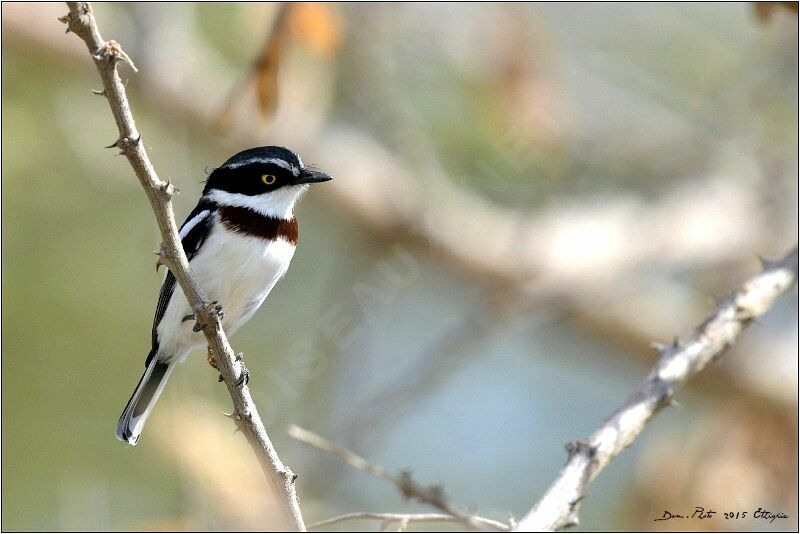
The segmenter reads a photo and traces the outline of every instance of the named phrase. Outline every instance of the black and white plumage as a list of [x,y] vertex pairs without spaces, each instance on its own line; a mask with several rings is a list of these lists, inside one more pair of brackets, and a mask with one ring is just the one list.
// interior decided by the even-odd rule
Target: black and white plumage
[[[330,180],[330,175],[305,167],[297,154],[283,147],[268,146],[249,149],[235,155],[210,174],[200,199],[179,230],[182,244],[193,272],[208,298],[222,305],[223,315],[222,324],[226,334],[231,335],[250,319],[288,268],[294,253],[298,237],[298,226],[293,212],[295,203],[310,184]],[[195,323],[185,319],[193,313],[181,288],[171,272],[167,272],[158,299],[152,331],[152,347],[145,364],[146,369],[118,422],[116,433],[118,439],[135,445],[151,411],[176,364],[184,361],[190,351],[205,345],[204,334],[193,329]]]

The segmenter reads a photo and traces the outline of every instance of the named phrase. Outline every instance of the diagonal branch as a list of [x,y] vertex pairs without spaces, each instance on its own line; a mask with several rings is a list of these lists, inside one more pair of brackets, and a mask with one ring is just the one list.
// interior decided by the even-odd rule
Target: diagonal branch
[[470,530],[484,531],[489,530],[508,530],[509,527],[499,522],[482,518],[466,513],[449,499],[442,487],[437,485],[423,486],[413,480],[409,471],[404,470],[398,475],[392,474],[381,466],[373,464],[345,448],[326,439],[313,432],[306,430],[295,425],[291,425],[288,431],[290,436],[302,442],[335,455],[354,468],[368,473],[395,486],[402,495],[406,498],[430,505],[444,512],[454,520],[459,522]]
[[178,191],[169,183],[159,179],[149,159],[134,121],[124,86],[118,74],[117,63],[121,60],[133,64],[116,41],[103,41],[89,2],[67,2],[69,13],[59,19],[73,32],[85,42],[98,70],[104,86],[102,93],[108,101],[120,136],[109,148],[116,147],[126,156],[150,201],[163,241],[159,261],[167,266],[175,276],[203,328],[210,350],[214,355],[229,392],[235,409],[232,417],[254,451],[270,484],[280,507],[280,525],[282,530],[305,530],[294,486],[295,475],[281,462],[267,434],[247,386],[237,384],[243,369],[238,363],[223,330],[218,316],[193,275],[182,247],[170,199]]
[[733,343],[741,331],[752,321],[766,312],[777,297],[792,287],[798,280],[798,250],[796,245],[783,259],[773,262],[764,261],[763,272],[747,280],[740,288],[725,299],[704,322],[685,338],[677,340],[671,345],[654,344],[660,354],[658,362],[626,402],[587,439],[567,444],[569,458],[566,465],[542,498],[516,525],[515,530],[528,531],[551,531],[578,524],[578,510],[591,482],[620,452],[630,445],[654,415],[662,408],[671,403],[675,390],[723,354]]

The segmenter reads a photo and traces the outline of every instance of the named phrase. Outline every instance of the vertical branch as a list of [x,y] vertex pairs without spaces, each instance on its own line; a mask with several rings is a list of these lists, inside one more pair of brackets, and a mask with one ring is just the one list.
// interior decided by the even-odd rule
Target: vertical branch
[[162,181],[157,175],[149,159],[134,121],[123,83],[118,75],[117,63],[124,60],[136,71],[130,59],[116,41],[103,41],[89,2],[67,2],[69,13],[60,19],[68,28],[85,42],[105,87],[98,94],[105,96],[109,103],[120,137],[108,148],[115,147],[127,158],[149,199],[163,239],[159,261],[167,266],[177,279],[200,324],[223,377],[234,406],[232,417],[254,451],[271,486],[280,508],[280,525],[282,530],[305,530],[294,486],[295,475],[281,462],[270,440],[246,384],[238,384],[242,370],[222,328],[219,317],[192,273],[181,243],[170,199],[178,191],[168,182]]

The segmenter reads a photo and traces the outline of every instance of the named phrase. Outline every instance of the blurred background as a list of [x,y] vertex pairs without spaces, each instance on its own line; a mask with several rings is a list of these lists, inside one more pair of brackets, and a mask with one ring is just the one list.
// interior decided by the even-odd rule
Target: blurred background
[[[297,486],[307,524],[345,512],[425,511],[387,485],[289,437],[290,423],[313,430],[396,472],[407,467],[421,483],[442,483],[453,500],[493,519],[520,518],[546,489],[566,460],[564,442],[588,436],[627,396],[657,358],[649,343],[689,333],[724,295],[759,268],[758,256],[775,259],[797,242],[798,146],[797,6],[777,3],[555,4],[102,4],[94,8],[104,38],[120,41],[140,71],[120,66],[140,131],[158,173],[182,189],[174,204],[180,223],[195,204],[208,170],[244,147],[285,144],[337,178],[311,191],[298,208],[302,236],[291,269],[256,316],[231,341],[252,372],[251,390],[282,459],[300,475]],[[243,530],[269,528],[266,483],[247,444],[223,415],[231,403],[200,351],[175,373],[136,448],[115,441],[114,425],[144,366],[158,284],[153,253],[160,240],[148,203],[126,160],[103,148],[118,137],[106,101],[90,93],[101,84],[83,43],[58,22],[65,5],[4,3],[2,7],[2,224],[2,526],[4,530]],[[797,294],[795,289],[744,334],[728,354],[677,394],[682,408],[665,410],[596,481],[583,505],[580,530],[794,530],[798,529]],[[712,520],[653,523],[666,510],[686,510],[696,505],[720,512]],[[724,520],[721,513],[759,508],[790,515],[787,520]],[[377,522],[354,522],[335,528],[378,529]],[[437,523],[409,528],[458,528]]]

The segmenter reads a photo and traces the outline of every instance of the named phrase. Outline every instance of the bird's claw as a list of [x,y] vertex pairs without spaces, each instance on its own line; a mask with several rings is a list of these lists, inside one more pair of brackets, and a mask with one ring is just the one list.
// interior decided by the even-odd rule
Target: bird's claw
[[212,301],[206,305],[206,312],[214,312],[216,316],[222,319],[224,315],[222,308],[218,301]]
[[250,373],[248,369],[245,365],[244,362],[239,359],[240,364],[241,368],[240,374],[236,384],[237,387],[241,387],[249,383]]
[[[243,353],[241,352],[236,354],[235,361],[238,362],[241,367],[239,377],[235,385],[240,387],[249,383],[250,373],[243,361]],[[214,369],[219,370],[219,368],[213,353],[209,350],[207,354],[207,361]],[[219,374],[218,378],[218,382],[223,382],[224,378],[222,374]]]
[[[239,377],[235,385],[238,387],[243,387],[241,386],[246,385],[249,383],[250,373],[246,366],[241,362],[241,369]],[[219,374],[218,378],[218,382],[223,382],[224,378],[222,374]]]
[[[224,313],[220,304],[216,301],[212,301],[204,306],[204,310],[207,312],[213,312],[220,320],[224,317]],[[193,319],[197,322],[193,325],[192,331],[196,333],[204,329],[206,325],[201,323],[197,319],[198,314],[197,313],[193,314],[188,314],[182,318],[182,323]]]

